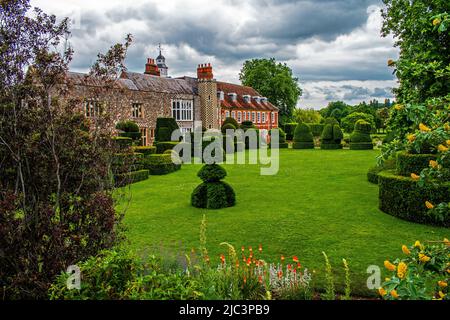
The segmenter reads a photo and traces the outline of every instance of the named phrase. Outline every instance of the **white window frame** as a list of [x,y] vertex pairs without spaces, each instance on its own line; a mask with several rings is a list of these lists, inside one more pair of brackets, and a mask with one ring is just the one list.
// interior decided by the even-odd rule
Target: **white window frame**
[[266,123],[266,114],[264,111],[262,114],[262,123]]
[[229,118],[230,116],[230,111],[226,110],[228,111],[225,111],[225,118]]
[[257,112],[257,122],[258,124],[261,123],[261,112]]
[[174,99],[171,101],[172,113],[172,117],[177,121],[193,121],[193,101],[191,100],[178,99]]
[[147,146],[148,138],[148,132],[147,128],[143,127],[144,128],[140,128],[141,137],[141,141],[143,146]]
[[132,103],[132,117],[135,118],[143,118],[143,107],[142,103]]
[[251,119],[252,123],[256,123],[256,112],[253,111],[252,114],[252,121]]
[[95,100],[86,100],[84,103],[84,113],[87,118],[93,118],[98,117],[101,113],[101,104],[99,101]]
[[242,122],[242,113],[243,112],[239,111],[237,113],[237,122],[240,123]]
[[236,112],[234,111],[231,112],[231,117],[234,119],[236,119]]

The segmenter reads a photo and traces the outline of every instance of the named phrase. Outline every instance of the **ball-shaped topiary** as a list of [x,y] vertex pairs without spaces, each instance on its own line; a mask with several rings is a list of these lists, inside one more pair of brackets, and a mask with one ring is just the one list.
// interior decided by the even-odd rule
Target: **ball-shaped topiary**
[[368,150],[373,149],[373,145],[372,140],[370,134],[372,127],[370,123],[366,121],[361,119],[356,122],[355,125],[354,130],[350,137],[350,150]]
[[314,141],[312,133],[310,128],[307,124],[303,123],[299,123],[296,128],[294,132],[294,139],[293,148],[296,149],[313,149],[314,147]]
[[247,131],[249,129],[256,128],[253,123],[252,121],[243,121],[240,126],[240,130],[241,129],[245,131]]
[[342,147],[341,141],[343,138],[343,133],[340,127],[336,124],[327,124],[324,128],[321,138],[321,149],[341,149]]
[[235,205],[235,193],[231,186],[221,180],[225,177],[227,173],[224,168],[216,164],[208,164],[203,166],[198,175],[204,182],[195,188],[191,196],[191,203],[193,206],[198,208],[215,209],[230,207]]
[[227,130],[236,130],[237,126],[236,128],[233,124],[229,123],[225,123],[222,127],[221,130],[223,134],[226,134],[227,132]]
[[239,126],[238,122],[233,118],[231,117],[226,117],[222,125],[223,126],[229,123],[233,125],[236,128],[240,127]]

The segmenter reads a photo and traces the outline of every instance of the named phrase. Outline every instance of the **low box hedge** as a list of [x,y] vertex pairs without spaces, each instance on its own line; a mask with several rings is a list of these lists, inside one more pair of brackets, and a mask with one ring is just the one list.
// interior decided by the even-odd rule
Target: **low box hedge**
[[131,149],[136,153],[141,153],[145,156],[156,153],[157,149],[155,146],[135,146]]
[[[419,187],[418,182],[408,177],[396,175],[395,170],[386,170],[378,173],[379,195],[379,208],[384,212],[402,219],[419,223],[434,224],[438,224],[433,220],[427,215],[427,208],[425,204],[426,201],[436,204],[450,201],[450,182],[444,183],[437,185],[429,183],[423,187]],[[449,227],[450,223],[449,218],[438,225]]]
[[181,168],[181,164],[173,163],[172,159],[171,154],[165,153],[167,154],[153,154],[145,158],[143,161],[144,168],[148,170],[151,175],[164,175],[178,170]]
[[409,177],[413,173],[418,174],[424,169],[429,167],[430,160],[436,160],[436,155],[430,154],[412,154],[405,152],[399,152],[397,155],[397,174]]
[[323,143],[323,140],[320,146],[320,147],[320,148],[324,150],[334,150],[341,149],[343,148],[342,144],[328,143]]
[[144,169],[142,170],[134,171],[115,175],[114,179],[116,187],[121,187],[134,183],[141,181],[146,180],[149,178],[149,171]]
[[350,142],[349,147],[350,145],[350,150],[370,150],[374,148],[374,146],[372,142]]

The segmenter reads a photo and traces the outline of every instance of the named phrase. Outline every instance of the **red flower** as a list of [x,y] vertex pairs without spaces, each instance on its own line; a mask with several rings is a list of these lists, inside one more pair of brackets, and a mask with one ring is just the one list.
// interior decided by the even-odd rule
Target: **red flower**
[[285,258],[282,254],[281,257],[281,261],[284,262]]
[[293,256],[293,262],[294,262],[298,263],[299,261],[297,256]]
[[259,249],[258,247],[259,252],[262,252],[262,246],[263,245],[259,244]]
[[262,283],[262,277],[261,274],[258,278],[259,283]]
[[297,266],[297,268],[301,268],[302,267],[300,263],[298,263]]
[[225,257],[222,253],[220,256],[221,262],[223,265],[225,262]]
[[283,272],[282,271],[278,271],[278,278],[281,279],[283,274]]
[[289,263],[287,267],[289,271],[290,269],[291,271],[292,267]]

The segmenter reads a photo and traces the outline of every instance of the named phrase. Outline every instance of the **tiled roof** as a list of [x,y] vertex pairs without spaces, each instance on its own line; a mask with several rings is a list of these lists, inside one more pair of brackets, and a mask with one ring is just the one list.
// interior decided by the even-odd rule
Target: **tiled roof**
[[[278,108],[269,102],[265,102],[261,101],[259,103],[254,100],[253,97],[256,96],[263,98],[256,90],[250,87],[246,86],[229,83],[221,82],[217,82],[218,91],[224,91],[224,100],[221,101],[221,107],[228,109],[245,109],[265,111],[278,111]],[[237,97],[236,101],[233,101],[229,94],[230,93],[236,93]],[[248,95],[251,97],[249,102],[245,102],[243,95]]]
[[183,79],[169,78],[138,73],[130,72],[124,72],[122,75],[122,79],[127,79],[132,81],[136,87],[136,90],[155,92],[167,93],[184,94],[194,94],[193,88],[187,81]]

